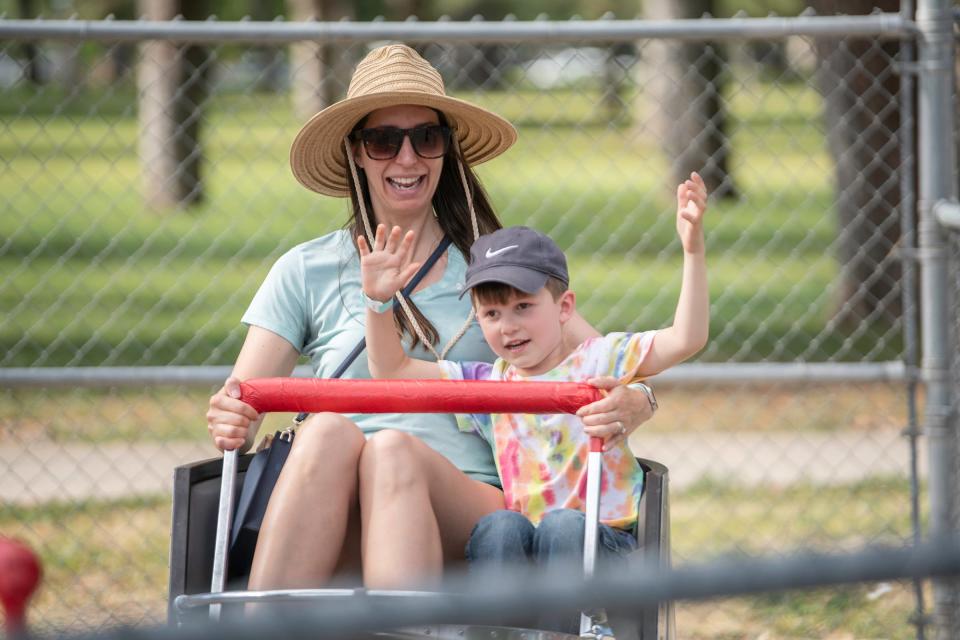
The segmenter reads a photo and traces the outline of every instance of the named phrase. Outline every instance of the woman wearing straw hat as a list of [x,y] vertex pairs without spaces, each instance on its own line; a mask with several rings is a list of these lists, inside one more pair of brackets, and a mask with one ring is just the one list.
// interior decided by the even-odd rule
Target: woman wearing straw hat
[[[301,130],[290,149],[293,174],[307,188],[322,194],[352,199],[353,216],[347,228],[299,245],[277,260],[242,320],[250,328],[229,380],[211,399],[207,426],[218,449],[249,448],[259,424],[257,413],[239,399],[239,380],[256,377],[290,375],[300,355],[307,355],[318,377],[328,377],[364,334],[365,305],[382,303],[363,299],[355,239],[363,233],[371,243],[377,224],[416,231],[412,260],[422,263],[447,235],[453,243],[393,313],[411,356],[466,360],[494,360],[473,318],[470,300],[459,298],[470,246],[474,239],[501,226],[471,167],[500,155],[517,139],[512,124],[487,110],[446,95],[440,74],[413,50],[400,44],[373,50],[357,66],[345,99],[316,114]],[[337,573],[360,569],[367,587],[401,587],[439,576],[446,561],[462,561],[471,530],[482,516],[504,506],[490,446],[479,437],[458,432],[453,415],[388,414],[337,416],[322,414],[308,418],[298,435],[272,495],[260,535],[249,582],[250,589],[320,586]],[[644,392],[615,387],[612,378],[595,381],[613,392],[587,409],[585,424],[628,424],[624,438],[653,413]],[[346,378],[369,377],[365,358],[358,358],[342,376]],[[597,332],[577,317],[575,339],[581,341]]]

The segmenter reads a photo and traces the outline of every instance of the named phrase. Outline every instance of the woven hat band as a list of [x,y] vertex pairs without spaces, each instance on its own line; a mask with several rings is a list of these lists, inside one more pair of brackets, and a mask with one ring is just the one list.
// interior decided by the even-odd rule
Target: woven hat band
[[445,96],[444,89],[442,82],[439,86],[425,79],[406,72],[402,72],[389,77],[373,77],[360,83],[356,87],[351,86],[346,98],[355,98],[369,95],[389,93],[407,93],[423,95]]

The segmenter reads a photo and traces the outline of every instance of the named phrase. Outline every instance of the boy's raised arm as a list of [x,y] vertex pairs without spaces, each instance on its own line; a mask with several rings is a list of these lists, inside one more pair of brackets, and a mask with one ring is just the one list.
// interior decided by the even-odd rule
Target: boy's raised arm
[[374,306],[382,307],[382,312],[369,304],[366,313],[366,353],[371,376],[377,378],[425,379],[441,377],[439,364],[409,357],[403,350],[400,336],[395,327],[390,303],[396,293],[417,271],[419,264],[409,261],[415,235],[411,230],[401,240],[401,229],[395,226],[388,235],[383,224],[377,226],[372,250],[363,236],[357,238],[360,255],[361,281],[364,293]]
[[706,187],[701,177],[696,173],[692,173],[690,178],[677,187],[678,210],[676,222],[684,253],[683,272],[680,294],[672,326],[658,331],[649,355],[636,375],[643,377],[657,374],[691,357],[705,346],[709,333],[709,291],[707,282],[703,222],[707,201]]

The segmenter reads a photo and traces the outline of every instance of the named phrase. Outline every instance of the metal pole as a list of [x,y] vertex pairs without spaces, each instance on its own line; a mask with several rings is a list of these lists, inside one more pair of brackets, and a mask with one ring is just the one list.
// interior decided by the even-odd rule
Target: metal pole
[[[224,451],[219,504],[211,585],[211,593],[219,593],[225,591],[227,578],[230,535],[233,516],[233,508],[237,485],[237,462],[238,454],[236,450]],[[210,607],[210,619],[217,622],[220,616],[220,605],[216,604]]]
[[[919,439],[922,434],[917,416],[917,399],[919,360],[917,315],[915,207],[916,203],[915,182],[916,168],[914,127],[915,63],[915,43],[913,37],[906,37],[901,41],[900,58],[900,120],[899,135],[901,154],[900,162],[902,287],[904,348],[904,365],[906,370],[907,416],[908,422],[904,434],[908,439],[910,454],[910,492],[913,545],[922,543],[922,532],[920,520],[920,483],[918,467],[918,453]],[[927,622],[922,579],[913,580],[915,607],[910,620],[915,626],[917,640],[925,640]],[[901,3],[901,17],[906,20],[913,20],[914,3],[910,0]]]
[[[956,529],[956,476],[953,468],[957,450],[956,435],[956,416],[952,413],[951,346],[949,331],[951,320],[947,294],[948,278],[947,233],[934,216],[933,207],[939,200],[952,198],[955,188],[952,99],[953,49],[951,0],[919,0],[916,19],[920,32],[918,69],[919,177],[919,242],[921,267],[922,371],[927,393],[924,417],[924,431],[928,439],[930,512],[930,535],[934,540],[944,539]],[[960,590],[955,579],[935,579],[934,584],[934,621],[935,637],[945,640],[960,637]]]
[[[776,363],[770,362],[702,363],[683,363],[650,379],[658,387],[668,385],[699,387],[703,385],[739,386],[746,383],[791,384],[899,383],[906,379],[908,373],[902,361],[875,362]],[[215,366],[149,366],[27,367],[0,367],[0,388],[138,388],[168,386],[191,386],[219,388],[232,370],[231,365]],[[300,365],[293,370],[292,377],[313,378],[314,374],[309,365]]]
[[[729,558],[705,564],[689,564],[670,570],[655,563],[609,569],[586,586],[573,571],[527,573],[519,567],[479,582],[476,576],[463,575],[446,580],[444,593],[394,596],[384,590],[364,597],[345,597],[327,590],[296,590],[287,597],[273,591],[271,600],[314,600],[314,606],[285,612],[281,617],[257,616],[225,621],[217,634],[207,626],[162,627],[110,630],[96,636],[102,640],[205,640],[224,636],[234,640],[346,638],[368,637],[419,638],[456,637],[449,635],[397,632],[398,628],[433,624],[442,620],[447,631],[455,624],[482,624],[493,616],[517,619],[552,611],[599,607],[635,612],[659,602],[677,600],[702,600],[805,588],[928,576],[960,575],[960,545],[954,540],[912,548],[875,547],[854,553],[824,555],[807,553],[767,558]],[[182,611],[215,603],[237,603],[264,596],[246,591],[221,594],[178,595],[175,606]],[[520,633],[471,632],[462,628],[456,638],[524,638]],[[567,637],[562,634],[526,633],[527,638]],[[380,636],[369,632],[389,629],[393,632]],[[326,596],[327,606],[320,606],[320,595]],[[82,637],[60,634],[78,640]],[[81,640],[91,640],[88,633]]]
[[[591,437],[588,457],[585,514],[584,549],[584,578],[591,579],[595,576],[598,537],[602,461],[603,449],[603,440],[598,437]],[[595,637],[595,611],[589,610],[581,613],[580,624],[580,637],[588,636]]]
[[892,39],[916,32],[916,25],[903,21],[899,13],[877,13],[863,16],[814,16],[746,18],[700,18],[684,20],[651,20],[485,21],[481,20],[425,22],[414,21],[262,22],[247,21],[231,22],[174,20],[170,21],[9,20],[0,18],[0,40],[34,40],[141,41],[145,39],[158,39],[197,43],[221,43],[225,42],[270,43],[302,41],[327,42],[367,42],[379,40],[397,40],[410,43],[497,42],[551,43],[624,42],[653,38],[668,38],[697,41],[708,39],[767,39],[798,35],[831,37],[864,36]]

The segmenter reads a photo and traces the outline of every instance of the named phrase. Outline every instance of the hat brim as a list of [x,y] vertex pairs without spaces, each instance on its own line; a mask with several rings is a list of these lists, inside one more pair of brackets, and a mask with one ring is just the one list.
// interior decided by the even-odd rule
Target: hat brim
[[458,297],[462,297],[471,289],[481,284],[495,282],[509,285],[518,290],[528,294],[536,293],[545,286],[549,277],[548,273],[524,267],[508,264],[489,267],[475,274],[465,282],[463,289]]
[[509,148],[517,139],[517,131],[507,120],[485,109],[453,97],[411,92],[384,92],[344,99],[319,112],[306,123],[293,141],[290,153],[290,164],[294,175],[303,186],[318,193],[340,197],[349,197],[348,170],[343,139],[363,117],[376,109],[400,105],[417,105],[436,109],[445,115],[458,138],[461,150],[468,165],[474,166],[498,156]]

